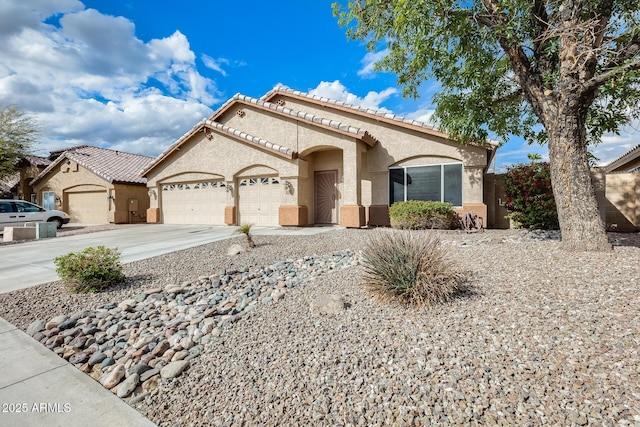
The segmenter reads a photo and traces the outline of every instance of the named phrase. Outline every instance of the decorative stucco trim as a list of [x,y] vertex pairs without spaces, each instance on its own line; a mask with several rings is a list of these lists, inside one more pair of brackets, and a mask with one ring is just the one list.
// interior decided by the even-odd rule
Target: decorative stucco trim
[[140,175],[145,176],[174,152],[179,150],[184,143],[199,132],[203,132],[205,128],[219,133],[255,147],[264,149],[275,154],[288,159],[297,159],[298,153],[289,148],[278,145],[264,139],[249,134],[214,121],[211,119],[203,119],[190,130],[178,139],[170,146],[148,167]]

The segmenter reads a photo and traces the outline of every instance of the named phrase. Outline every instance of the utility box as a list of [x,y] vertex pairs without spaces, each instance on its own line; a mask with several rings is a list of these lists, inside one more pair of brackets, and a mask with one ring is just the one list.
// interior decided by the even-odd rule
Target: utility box
[[52,238],[57,236],[57,222],[28,222],[24,224],[24,228],[35,228],[35,239]]

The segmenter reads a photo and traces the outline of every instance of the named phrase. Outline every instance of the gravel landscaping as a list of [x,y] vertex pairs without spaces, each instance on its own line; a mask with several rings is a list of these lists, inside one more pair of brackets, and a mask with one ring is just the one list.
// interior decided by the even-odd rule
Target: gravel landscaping
[[[640,235],[609,233],[615,245],[611,253],[567,253],[560,250],[558,240],[509,230],[472,234],[453,232],[437,233],[467,274],[470,292],[446,304],[420,310],[378,302],[363,290],[359,251],[365,247],[371,230],[336,230],[312,236],[255,236],[256,249],[228,257],[227,248],[244,240],[240,237],[125,265],[126,284],[101,294],[69,295],[58,282],[0,295],[0,315],[33,336],[67,358],[160,426],[305,425],[640,425]],[[326,300],[341,302],[326,315],[317,305]]]

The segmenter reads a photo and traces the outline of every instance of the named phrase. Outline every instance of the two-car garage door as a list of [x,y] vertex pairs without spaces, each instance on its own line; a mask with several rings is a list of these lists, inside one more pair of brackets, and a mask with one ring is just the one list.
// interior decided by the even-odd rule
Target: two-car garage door
[[[162,185],[162,202],[163,223],[168,224],[198,224],[223,225],[225,208],[227,201],[227,185],[222,181],[210,181],[206,182],[169,183]],[[238,208],[238,224],[246,223],[263,226],[278,225],[278,210],[280,203],[280,187],[278,177],[256,177],[239,180],[237,192]]]

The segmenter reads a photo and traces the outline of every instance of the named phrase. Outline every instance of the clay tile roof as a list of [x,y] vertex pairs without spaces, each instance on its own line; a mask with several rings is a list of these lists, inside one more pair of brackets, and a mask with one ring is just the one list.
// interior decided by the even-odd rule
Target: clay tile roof
[[640,170],[640,166],[627,170],[625,169],[625,165],[635,160],[636,159],[640,158],[640,144],[639,144],[614,160],[604,167],[606,173],[610,173],[614,171],[627,172],[636,172]]
[[65,159],[70,159],[105,180],[111,183],[115,183],[146,184],[146,179],[139,174],[154,161],[154,158],[146,156],[119,151],[90,146],[81,146],[64,151],[59,157],[44,170],[32,181],[32,185],[43,177],[57,165]]
[[20,172],[15,173],[4,177],[0,179],[0,191],[9,193],[13,192],[13,190],[19,182],[20,178]]
[[338,121],[325,118],[308,113],[303,112],[268,102],[264,100],[251,97],[244,95],[238,93],[221,107],[218,111],[223,111],[232,101],[239,101],[255,105],[262,108],[272,110],[284,115],[286,115],[312,123],[351,134],[360,138],[371,145],[375,145],[377,141],[369,132],[351,125],[344,124]]
[[28,155],[23,158],[26,160],[34,166],[39,167],[45,167],[51,164],[52,160],[48,159],[50,158],[33,155]]
[[[274,95],[278,93],[288,94],[317,101],[324,103],[338,106],[344,108],[353,110],[354,112],[363,113],[373,117],[386,119],[401,124],[405,124],[432,131],[441,132],[435,125],[412,119],[396,115],[386,110],[379,110],[362,107],[340,101],[334,100],[300,91],[294,90],[286,86],[279,85],[260,98],[264,100],[270,99]],[[499,146],[498,142],[489,140],[488,143],[493,146]]]

